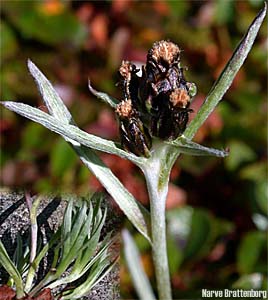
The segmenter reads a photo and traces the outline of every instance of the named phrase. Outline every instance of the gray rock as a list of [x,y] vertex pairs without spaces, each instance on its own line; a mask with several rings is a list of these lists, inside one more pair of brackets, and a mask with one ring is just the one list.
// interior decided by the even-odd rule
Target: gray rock
[[[16,246],[16,241],[18,234],[20,234],[23,242],[29,242],[29,230],[30,222],[28,209],[26,205],[24,192],[11,191],[7,189],[0,189],[0,236],[3,243],[11,258],[13,256]],[[47,237],[58,229],[62,222],[65,209],[67,203],[60,197],[50,195],[42,196],[42,198],[38,210],[38,219],[37,217],[38,226],[41,230],[43,243],[46,243]],[[90,292],[88,296],[87,296],[82,299],[95,300],[115,300],[120,299],[119,278],[119,264],[117,264],[110,273],[105,276]],[[112,206],[109,201],[102,202],[102,207],[106,206],[108,210],[105,224],[102,231],[101,236],[103,237],[112,230],[114,234],[118,233],[121,222],[121,218],[115,214]],[[37,280],[39,280],[46,272],[46,268],[49,263],[50,258],[48,254],[38,271]],[[5,284],[9,276],[4,269],[0,267],[0,284]],[[120,247],[120,242],[112,247],[113,256],[119,255]]]

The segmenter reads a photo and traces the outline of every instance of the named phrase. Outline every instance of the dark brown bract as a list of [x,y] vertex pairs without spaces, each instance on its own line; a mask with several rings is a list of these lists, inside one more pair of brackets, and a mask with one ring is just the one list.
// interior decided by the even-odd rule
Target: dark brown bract
[[139,115],[135,108],[133,108],[132,103],[130,99],[121,102],[117,105],[116,112],[118,116],[120,124],[119,130],[120,130],[121,143],[124,149],[137,155],[142,156],[149,157],[150,153],[151,143],[151,138],[146,127],[144,127],[143,122],[140,120]]
[[137,72],[136,66],[127,61],[123,61],[119,70],[120,77],[120,84],[122,88],[123,94],[124,99],[117,106],[115,111],[118,117],[120,125],[119,129],[120,131],[121,143],[124,149],[137,155],[142,156],[149,157],[150,153],[151,143],[151,138],[147,129],[144,125],[140,118],[140,114],[138,111],[139,103],[138,94],[138,88],[139,80],[136,74]]

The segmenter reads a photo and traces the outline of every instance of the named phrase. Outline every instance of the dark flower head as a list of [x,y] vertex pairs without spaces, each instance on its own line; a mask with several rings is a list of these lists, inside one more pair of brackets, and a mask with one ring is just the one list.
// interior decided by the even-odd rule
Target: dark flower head
[[174,43],[169,41],[161,40],[153,44],[152,48],[148,51],[146,64],[142,69],[142,77],[138,77],[136,74],[138,70],[135,65],[127,61],[123,61],[119,69],[120,81],[123,94],[123,101],[116,106],[116,113],[119,118],[121,142],[123,148],[137,155],[148,157],[150,155],[151,141],[152,136],[165,140],[173,140],[182,135],[187,125],[189,114],[192,110],[189,108],[191,100],[196,92],[196,88],[194,84],[186,81],[183,73],[184,69],[180,64],[180,48]]

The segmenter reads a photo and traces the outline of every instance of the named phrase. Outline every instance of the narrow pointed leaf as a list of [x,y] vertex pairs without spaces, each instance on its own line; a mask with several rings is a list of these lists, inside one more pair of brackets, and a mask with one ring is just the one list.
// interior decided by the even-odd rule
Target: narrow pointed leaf
[[[122,210],[137,229],[150,241],[146,223],[149,218],[148,211],[140,204],[136,200],[125,188],[119,180],[94,152],[94,151],[81,145],[73,140],[64,136],[65,139],[70,142],[74,149],[81,159],[95,176],[97,177],[102,184],[114,199]],[[33,63],[29,61],[28,65],[31,73],[34,77],[44,98],[46,104],[51,115],[56,117],[56,119],[68,124],[70,123],[74,124],[71,115],[61,99],[56,92],[53,87],[42,73]],[[123,154],[124,150],[117,148],[115,144],[113,146],[122,151]],[[133,157],[136,161],[136,156],[130,154]],[[138,158],[139,161],[145,159],[141,158]],[[100,96],[99,92],[95,92]]]
[[91,83],[89,79],[88,81],[88,87],[90,92],[95,96],[111,106],[111,107],[115,108],[116,106],[119,102],[118,100],[112,97],[105,93],[96,91],[91,85]]
[[206,155],[210,156],[223,157],[227,156],[229,152],[225,150],[220,150],[203,146],[188,139],[184,137],[180,137],[180,138],[174,141],[170,141],[166,143],[175,147],[179,151],[177,152],[190,155],[201,156],[206,156]]
[[116,264],[118,260],[115,260],[111,265],[107,258],[103,260],[100,260],[96,262],[95,267],[94,265],[95,269],[89,275],[85,282],[84,282],[77,287],[73,290],[67,294],[62,296],[61,299],[65,300],[70,299],[80,299],[84,296],[88,294],[90,290],[108,274]]
[[[31,264],[27,274],[25,285],[25,290],[27,293],[30,292],[35,275],[40,262],[46,254],[51,247],[55,245],[55,247],[59,247],[60,243],[59,241],[60,237],[60,230],[59,230],[55,233],[54,233],[52,237],[48,242],[42,249],[38,254],[32,264]],[[32,291],[31,291],[33,294],[41,288],[43,287],[43,282],[49,281],[50,273],[48,273],[45,277],[38,285],[34,287]]]
[[[31,60],[28,60],[28,67],[31,74],[35,80],[43,100],[50,114],[63,123],[75,125],[75,123],[69,111],[49,81],[45,76],[37,67]],[[72,144],[76,144],[76,142],[68,138],[63,136],[64,139]]]
[[[80,144],[75,144],[71,139],[65,139],[70,142],[76,152],[84,163],[98,179],[114,199],[125,214],[137,229],[150,241],[146,222],[149,217],[147,210],[139,203],[136,200],[125,188],[115,175],[111,171],[91,149],[84,147],[80,147]],[[65,123],[69,124],[70,123],[75,124],[70,113],[48,80],[42,73],[33,63],[29,61],[28,66],[31,73],[35,79],[44,98],[44,101],[51,115]],[[89,89],[94,95],[108,103],[112,106],[115,107],[118,101],[104,93],[98,92],[92,88],[89,81]]]
[[106,166],[94,152],[89,149],[82,146],[83,147],[73,147],[78,154],[83,163],[87,166],[102,184],[110,195],[111,195],[122,210],[135,227],[144,235],[144,237],[150,241],[148,228],[147,223],[149,223],[149,216],[148,212],[142,205],[137,202],[131,193],[129,193],[123,185],[107,166]]
[[[77,244],[76,240],[79,238],[85,239],[86,235],[84,233],[82,236],[81,232],[83,228],[87,222],[87,205],[86,201],[83,201],[82,206],[76,214],[74,223],[72,227],[70,238],[71,238],[70,243],[71,248],[73,245]],[[90,225],[86,226],[89,227]],[[70,252],[70,247],[69,250]]]
[[[97,260],[101,259],[101,257],[108,255],[107,249],[110,248],[111,245],[115,243],[116,239],[116,237],[113,237],[111,240],[111,236],[107,235],[105,239],[99,244],[99,248],[98,252],[91,260],[88,258],[88,254],[84,255],[82,265],[83,263],[84,272],[83,270],[84,274]],[[108,238],[109,236],[109,240]]]
[[[87,241],[83,248],[79,250],[79,258],[75,260],[75,262],[70,272],[66,277],[62,277],[51,283],[48,287],[52,289],[60,285],[69,283],[78,279],[82,277],[97,260],[104,256],[107,256],[107,249],[115,242],[115,238],[109,240],[105,238],[103,242],[99,245],[97,255],[96,252],[100,235],[100,233],[91,239]],[[82,260],[80,253],[83,254]],[[93,256],[95,252],[95,256]]]
[[36,122],[53,131],[67,138],[76,142],[74,145],[78,145],[80,144],[91,148],[97,150],[102,151],[108,153],[115,154],[121,157],[129,160],[138,165],[140,165],[144,163],[146,159],[127,152],[118,147],[115,142],[104,139],[86,132],[73,125],[65,124],[48,114],[36,108],[35,108],[23,103],[13,102],[1,102],[5,107],[31,120]]
[[[88,219],[87,221],[86,219],[80,232],[76,239],[74,241],[74,237],[76,236],[77,227],[80,227],[80,219],[76,219],[78,220],[74,223],[79,225],[74,227],[70,235],[72,240],[73,240],[70,248],[69,251],[66,256],[61,258],[59,265],[57,266],[57,270],[55,274],[52,276],[53,280],[59,278],[62,274],[64,272],[70,267],[71,263],[77,259],[77,258],[80,259],[80,256],[86,248],[87,248],[89,252],[93,253],[97,244],[99,238],[99,234],[96,238],[96,241],[92,239],[88,240],[85,239],[87,234],[85,232],[88,227]],[[64,278],[68,281],[68,276]],[[92,251],[89,249],[93,248]],[[79,214],[81,211],[80,209]]]
[[70,235],[72,224],[72,216],[73,204],[73,200],[69,198],[67,206],[65,210],[63,224],[61,231],[61,241],[64,245],[63,246],[63,252],[62,256],[65,257],[67,254],[70,248],[71,239]]
[[232,56],[219,77],[211,89],[202,106],[193,120],[186,129],[183,135],[191,140],[197,131],[217,105],[231,85],[237,73],[243,64],[248,54],[251,49],[253,44],[261,25],[266,14],[267,5],[264,1],[264,7],[259,13],[250,26],[247,32],[236,49]]
[[124,247],[124,253],[126,260],[136,291],[139,296],[139,299],[144,300],[155,300],[155,299],[150,283],[146,274],[141,264],[141,262],[138,250],[133,239],[130,234],[127,230],[123,230],[122,237],[123,235]]
[[[18,233],[16,239],[17,244],[14,255],[13,256],[13,260],[16,267],[19,273],[22,274],[23,270],[23,268],[25,261],[23,253],[23,249],[22,238],[20,233]],[[22,258],[23,256],[23,260]]]
[[31,60],[28,60],[28,67],[31,74],[34,78],[36,82],[43,99],[50,113],[56,117],[59,120],[64,123],[71,124],[75,124],[75,123],[70,113],[57,93],[50,82],[36,66]]
[[0,263],[5,269],[7,271],[14,281],[16,286],[17,292],[17,296],[20,297],[24,296],[23,287],[23,282],[20,274],[18,271],[18,270],[10,258],[3,244],[0,239]]
[[[78,154],[83,162],[99,180],[114,199],[122,210],[137,229],[150,241],[146,222],[148,219],[148,213],[125,188],[115,175],[111,171],[100,159],[95,153],[88,148],[82,146],[72,145]],[[60,134],[65,135],[71,139],[87,146],[92,146],[98,149],[102,148],[106,152],[111,152],[106,149],[116,149],[117,155],[120,151],[126,158],[133,160],[137,163],[143,162],[144,159],[128,153],[116,147],[114,143],[86,133],[75,126],[61,123],[51,116],[37,109],[25,104],[13,102],[2,102],[3,105],[9,109],[14,111],[28,118],[38,122],[52,130]],[[88,138],[93,136],[93,141]],[[98,142],[97,148],[96,146],[95,142]],[[100,142],[102,146],[100,148]]]

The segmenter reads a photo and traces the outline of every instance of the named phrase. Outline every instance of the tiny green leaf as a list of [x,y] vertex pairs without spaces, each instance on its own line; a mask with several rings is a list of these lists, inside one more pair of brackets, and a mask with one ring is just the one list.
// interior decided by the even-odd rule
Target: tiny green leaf
[[111,107],[115,108],[116,106],[119,102],[118,100],[112,97],[105,93],[97,91],[91,86],[91,83],[89,79],[88,82],[88,87],[90,92],[99,99],[100,99],[111,106]]

